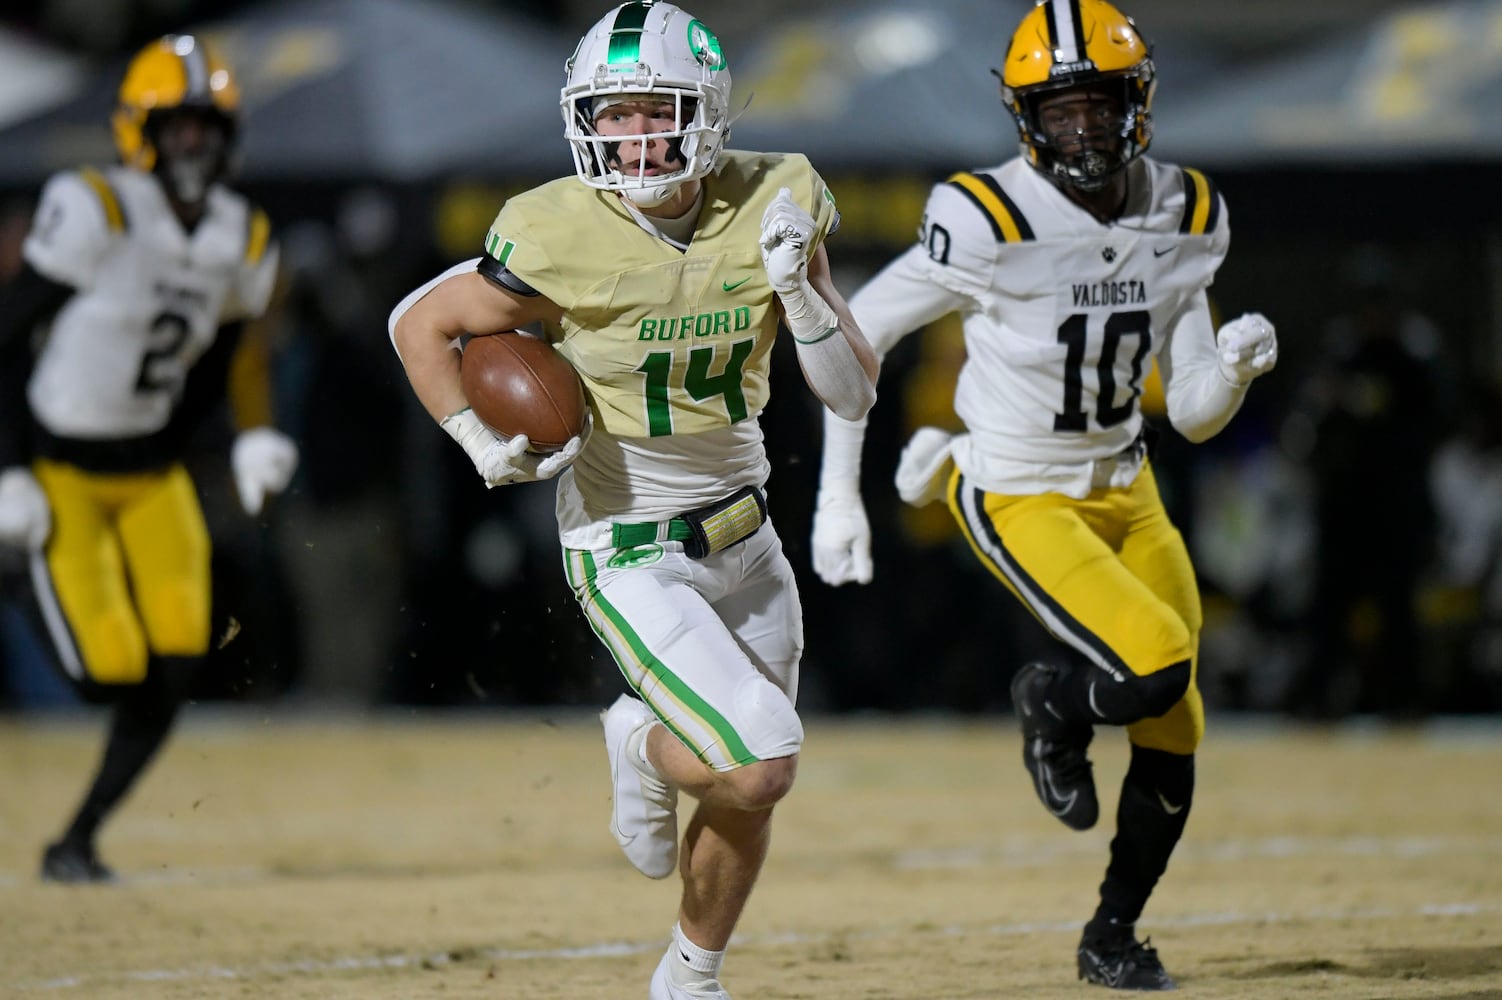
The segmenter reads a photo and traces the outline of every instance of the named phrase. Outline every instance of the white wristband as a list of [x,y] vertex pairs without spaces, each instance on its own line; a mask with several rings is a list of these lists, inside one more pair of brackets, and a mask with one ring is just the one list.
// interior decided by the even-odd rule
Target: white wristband
[[794,338],[800,345],[818,342],[838,332],[838,318],[834,311],[806,280],[802,280],[788,290],[778,293],[784,308],[787,326]]
[[442,419],[440,425],[464,450],[466,454],[476,466],[480,468],[481,458],[492,443],[499,438],[477,417],[468,406]]

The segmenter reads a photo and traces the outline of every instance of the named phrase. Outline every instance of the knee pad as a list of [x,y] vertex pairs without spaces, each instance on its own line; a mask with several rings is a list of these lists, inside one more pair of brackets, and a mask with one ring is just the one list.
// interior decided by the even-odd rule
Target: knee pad
[[143,599],[141,613],[148,643],[153,654],[164,657],[196,658],[206,655],[211,643],[210,596],[199,587],[185,584],[159,587],[150,600]]
[[735,727],[747,748],[756,759],[763,760],[794,756],[800,752],[804,737],[802,723],[791,701],[785,693],[765,677],[758,675],[742,681],[735,692]]
[[106,689],[136,686],[144,682],[149,672],[149,658],[147,649],[140,639],[133,635],[134,642],[121,642],[103,646],[93,643],[83,650],[88,682]]

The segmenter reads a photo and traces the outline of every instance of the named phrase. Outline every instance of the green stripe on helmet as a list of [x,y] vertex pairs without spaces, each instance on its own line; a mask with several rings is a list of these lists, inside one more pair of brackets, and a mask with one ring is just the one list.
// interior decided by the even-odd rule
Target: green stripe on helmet
[[620,8],[613,26],[607,56],[608,63],[613,65],[623,63],[634,64],[640,61],[640,41],[650,4],[638,2],[627,4]]

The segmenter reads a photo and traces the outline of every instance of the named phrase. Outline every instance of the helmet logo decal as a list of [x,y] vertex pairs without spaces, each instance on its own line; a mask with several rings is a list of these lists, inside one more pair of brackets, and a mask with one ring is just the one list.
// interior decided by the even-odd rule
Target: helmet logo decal
[[717,37],[701,22],[695,19],[691,21],[688,27],[688,38],[690,49],[698,62],[712,71],[724,68],[725,59]]
[[1071,62],[1056,62],[1050,69],[1050,77],[1061,77],[1083,72],[1092,72],[1096,70],[1096,64],[1088,59]]

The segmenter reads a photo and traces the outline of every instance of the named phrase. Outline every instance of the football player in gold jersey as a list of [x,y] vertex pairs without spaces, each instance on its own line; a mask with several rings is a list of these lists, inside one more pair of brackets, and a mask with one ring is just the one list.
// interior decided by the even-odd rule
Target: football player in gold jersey
[[[1013,34],[1002,71],[1002,95],[1020,133],[1021,155],[995,168],[957,174],[933,188],[917,245],[887,266],[851,299],[852,310],[880,355],[909,332],[953,311],[962,317],[967,354],[954,399],[966,432],[953,436],[928,427],[915,434],[898,465],[898,492],[912,504],[945,498],[978,559],[1073,653],[1056,664],[1028,664],[1016,673],[1011,690],[1024,737],[1024,762],[1044,807],[1073,830],[1093,827],[1099,809],[1087,749],[1096,725],[1125,726],[1131,747],[1106,877],[1076,954],[1079,976],[1108,987],[1157,990],[1174,987],[1154,949],[1137,939],[1134,927],[1183,830],[1194,789],[1194,755],[1205,725],[1195,670],[1202,617],[1195,577],[1183,540],[1166,515],[1147,455],[1138,398],[1155,359],[1162,375],[1169,421],[1193,442],[1213,436],[1235,415],[1251,381],[1274,365],[1278,346],[1271,323],[1253,313],[1214,328],[1206,292],[1229,246],[1229,222],[1223,201],[1203,173],[1148,159],[1155,67],[1133,23],[1106,0],[1039,0]],[[862,424],[828,416],[813,540],[815,569],[831,585],[871,579],[870,534],[858,488]]]
[[[833,198],[804,156],[724,150],[731,118],[729,69],[718,39],[703,23],[670,3],[630,2],[611,11],[584,36],[568,65],[561,106],[577,172],[510,199],[491,226],[482,255],[409,294],[392,315],[391,334],[418,397],[491,485],[558,477],[556,507],[568,578],[591,626],[614,656],[634,696],[622,695],[602,717],[614,789],[611,830],[632,864],[649,877],[683,876],[678,924],[649,985],[653,1000],[725,1000],[719,977],[725,949],[766,857],[773,807],[791,788],[803,734],[795,706],[803,624],[793,574],[768,517],[763,489],[770,470],[757,418],[767,401],[770,354],[781,321],[791,333],[807,382],[826,406],[850,420],[862,417],[874,400],[876,361],[831,280],[824,240],[838,222]],[[525,436],[501,440],[471,413],[461,392],[456,338],[535,325],[577,369],[588,392],[592,428],[551,456],[531,455]],[[680,840],[676,806],[680,791],[699,801]]]
[[[242,341],[243,326],[265,311],[275,278],[277,253],[265,214],[220,182],[227,176],[240,99],[230,68],[198,38],[168,35],[141,49],[126,69],[112,123],[121,165],[60,172],[47,181],[23,249],[25,267],[0,300],[0,542],[27,552],[33,617],[64,672],[86,699],[114,702],[113,721],[98,774],[70,825],[42,856],[42,877],[62,881],[105,881],[113,874],[96,855],[95,834],[162,744],[210,642],[210,548],[203,514],[182,460],[193,431],[226,397],[231,367]],[[239,495],[248,513],[258,513],[267,494],[286,487],[298,454],[290,440],[270,427],[264,368],[246,362],[239,433],[231,457]]]

